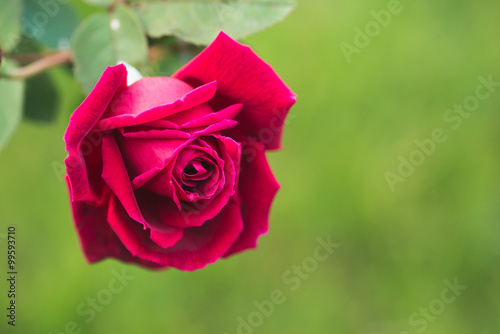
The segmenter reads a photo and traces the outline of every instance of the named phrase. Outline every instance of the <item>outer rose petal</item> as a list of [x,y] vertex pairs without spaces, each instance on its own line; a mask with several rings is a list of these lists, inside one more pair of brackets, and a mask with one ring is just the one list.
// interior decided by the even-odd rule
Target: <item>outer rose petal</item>
[[108,186],[119,199],[122,204],[126,209],[127,213],[134,219],[142,224],[145,229],[150,226],[145,220],[138,206],[132,186],[124,163],[119,149],[118,145],[112,135],[106,134],[103,140],[103,166],[102,177]]
[[133,84],[120,91],[115,97],[102,117],[105,118],[114,117],[127,114],[137,115],[145,111],[159,106],[173,103],[192,90],[191,86],[180,80],[168,77],[146,77],[139,80]]
[[239,181],[239,194],[241,201],[241,208],[244,224],[244,229],[240,236],[237,240],[224,256],[226,257],[249,248],[255,248],[257,244],[257,240],[260,235],[267,233],[270,208],[275,195],[280,187],[275,178],[268,164],[265,154],[265,149],[262,143],[252,141],[248,141],[241,144],[247,154],[242,156],[241,163],[241,169]]
[[[73,201],[80,201],[95,202],[98,195],[89,182],[87,173],[88,173],[85,161],[85,157],[80,150],[82,142],[89,133],[104,112],[114,95],[119,90],[126,87],[126,81],[127,73],[124,65],[118,65],[106,69],[94,89],[72,115],[66,132],[64,138],[68,155],[65,161],[67,171],[71,185],[71,193]],[[87,141],[85,151],[87,155],[91,154],[93,150],[99,150],[94,141]]]
[[[107,217],[109,197],[110,193],[108,191],[105,196],[106,198],[101,206],[96,207],[80,201],[70,201],[73,215],[75,228],[78,234],[81,246],[88,262],[91,263],[99,261],[109,257],[116,258],[126,262],[135,262],[147,267],[154,268],[160,267],[158,264],[135,257],[125,247],[108,224]],[[66,177],[68,187],[70,187],[68,177]]]
[[172,247],[165,249],[151,241],[147,232],[142,230],[141,225],[131,219],[116,198],[111,199],[108,215],[108,220],[111,226],[125,246],[138,258],[159,264],[164,267],[174,267],[178,269],[191,271],[205,266],[216,261],[226,252],[236,239],[242,230],[242,223],[238,201],[233,197],[216,218],[206,222],[203,226],[184,229],[184,237]]
[[[290,108],[296,101],[296,96],[277,75],[272,68],[261,59],[248,47],[238,43],[225,34],[221,32],[215,40],[201,53],[172,76],[195,86],[217,80],[217,95],[226,97],[232,102],[243,103],[245,106],[236,119],[239,124],[233,131],[238,131],[244,135],[259,138],[266,136],[266,149],[273,149],[280,148],[282,132],[285,118]],[[264,129],[268,132],[272,130],[272,135],[259,133]]]
[[[180,95],[175,98],[176,95],[169,95],[164,99],[165,103],[149,108],[151,103],[141,102],[140,107],[135,107],[131,108],[126,104],[117,98],[112,101],[103,117],[98,124],[100,129],[107,130],[122,127],[138,125],[154,122],[158,122],[164,118],[177,113],[183,112],[187,115],[191,114],[188,110],[192,108],[199,109],[201,104],[211,99],[215,95],[217,83],[212,82],[188,91],[184,95]],[[170,78],[155,78],[165,83],[162,87],[166,89],[173,84],[176,94],[180,94],[184,90],[179,89],[179,82],[188,87],[191,87],[181,81]],[[128,88],[129,96],[126,100],[133,105],[135,99],[142,95],[146,92],[134,93],[133,87],[146,79],[154,79],[152,78],[144,78]],[[202,108],[201,113],[205,114],[211,111],[210,107]],[[162,121],[168,123],[177,126],[174,122],[167,120]],[[155,91],[158,96],[161,92]],[[144,99],[148,99],[145,95]]]

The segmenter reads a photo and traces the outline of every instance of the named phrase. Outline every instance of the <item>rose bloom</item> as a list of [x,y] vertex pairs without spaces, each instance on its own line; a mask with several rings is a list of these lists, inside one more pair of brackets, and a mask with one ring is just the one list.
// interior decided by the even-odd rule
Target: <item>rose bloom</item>
[[234,41],[221,32],[211,45],[171,77],[145,77],[127,86],[127,71],[124,65],[108,67],[91,93],[72,115],[64,138],[68,155],[66,159],[67,181],[75,226],[86,258],[91,263],[110,257],[152,268],[174,267],[183,270],[194,270],[243,250],[256,247],[258,237],[267,232],[270,207],[279,186],[267,163],[264,150],[280,148],[282,129],[286,116],[296,97],[271,68],[249,48]]

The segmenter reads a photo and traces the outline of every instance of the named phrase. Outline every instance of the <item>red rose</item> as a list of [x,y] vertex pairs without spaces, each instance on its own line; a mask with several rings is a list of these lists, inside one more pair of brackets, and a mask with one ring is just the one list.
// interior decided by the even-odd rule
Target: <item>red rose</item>
[[171,77],[147,77],[127,86],[127,71],[123,65],[107,68],[96,87],[72,115],[64,138],[69,155],[65,161],[74,221],[82,246],[89,263],[111,257],[153,268],[173,267],[183,270],[194,270],[240,251],[255,247],[259,235],[267,232],[270,205],[279,187],[267,163],[264,150],[279,148],[283,123],[289,109],[295,102],[295,95],[281,80],[270,67],[249,49],[221,33],[209,47]]

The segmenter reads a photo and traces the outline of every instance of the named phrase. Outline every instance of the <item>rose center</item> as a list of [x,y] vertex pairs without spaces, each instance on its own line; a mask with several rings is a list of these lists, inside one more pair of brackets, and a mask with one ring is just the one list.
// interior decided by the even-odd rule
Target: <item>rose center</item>
[[215,163],[210,156],[202,156],[194,159],[187,163],[183,170],[182,177],[181,186],[183,190],[188,192],[201,194],[205,193],[213,182],[211,182],[214,175],[215,167]]
[[186,175],[195,175],[197,172],[196,168],[191,164],[193,163],[188,163],[188,165],[184,168],[183,173]]

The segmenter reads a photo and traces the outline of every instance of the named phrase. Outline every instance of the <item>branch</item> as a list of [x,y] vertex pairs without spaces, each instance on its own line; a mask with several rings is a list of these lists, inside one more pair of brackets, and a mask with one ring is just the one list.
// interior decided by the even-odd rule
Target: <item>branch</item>
[[68,50],[64,50],[66,51],[61,51],[51,54],[33,62],[31,64],[15,69],[13,69],[7,72],[7,76],[16,79],[24,79],[35,75],[41,72],[61,64],[67,63],[72,61],[73,57],[72,52]]

